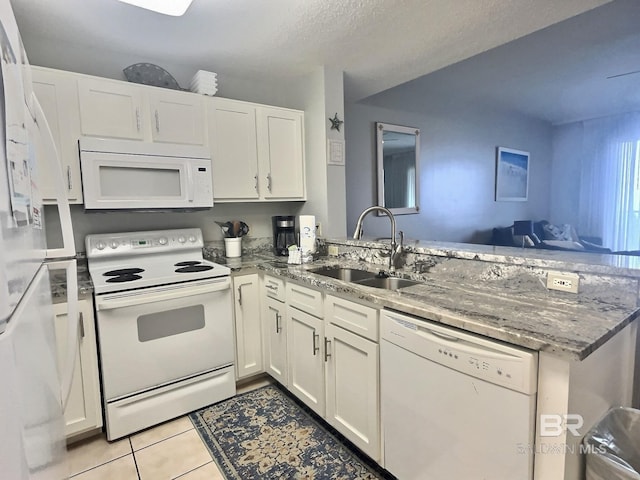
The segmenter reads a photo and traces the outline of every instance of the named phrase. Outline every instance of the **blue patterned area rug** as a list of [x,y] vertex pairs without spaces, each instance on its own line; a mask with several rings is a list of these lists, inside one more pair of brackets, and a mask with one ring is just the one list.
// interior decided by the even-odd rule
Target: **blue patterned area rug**
[[390,479],[395,478],[369,460],[370,464],[347,447],[346,442],[337,432],[331,432],[317,421],[308,410],[275,385],[269,385],[210,406],[190,414],[190,418],[227,480],[274,479],[316,480],[333,479],[350,480],[363,479]]

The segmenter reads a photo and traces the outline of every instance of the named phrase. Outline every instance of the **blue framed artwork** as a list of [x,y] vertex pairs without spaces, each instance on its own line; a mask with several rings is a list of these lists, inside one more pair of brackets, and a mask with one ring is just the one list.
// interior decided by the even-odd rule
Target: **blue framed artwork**
[[527,201],[528,197],[528,185],[530,161],[530,156],[529,152],[502,147],[497,147],[496,170],[496,178],[495,201]]

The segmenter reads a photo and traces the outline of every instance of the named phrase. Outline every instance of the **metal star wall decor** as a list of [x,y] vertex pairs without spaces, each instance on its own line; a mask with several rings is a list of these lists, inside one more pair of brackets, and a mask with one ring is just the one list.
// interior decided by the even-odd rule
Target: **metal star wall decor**
[[338,118],[338,116],[337,111],[333,118],[329,118],[329,119],[331,123],[331,129],[334,129],[340,132],[340,126],[345,122]]

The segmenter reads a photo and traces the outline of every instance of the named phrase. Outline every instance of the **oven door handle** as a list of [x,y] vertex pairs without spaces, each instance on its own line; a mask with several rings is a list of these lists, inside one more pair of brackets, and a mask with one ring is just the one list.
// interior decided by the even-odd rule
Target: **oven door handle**
[[215,280],[203,285],[185,287],[184,285],[168,287],[164,290],[141,294],[140,292],[102,296],[96,296],[96,311],[102,311],[135,306],[161,301],[177,299],[221,291],[230,289],[231,280],[227,277],[220,280]]

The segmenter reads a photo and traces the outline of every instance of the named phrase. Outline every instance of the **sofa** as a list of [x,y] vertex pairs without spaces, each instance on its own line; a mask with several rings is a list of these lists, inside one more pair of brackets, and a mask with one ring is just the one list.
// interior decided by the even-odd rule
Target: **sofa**
[[545,220],[539,221],[524,220],[515,222],[512,226],[492,228],[491,245],[544,249],[586,252],[637,254],[633,252],[612,252],[609,248],[603,247],[601,239],[594,237],[579,236],[574,227],[568,224],[555,225]]

